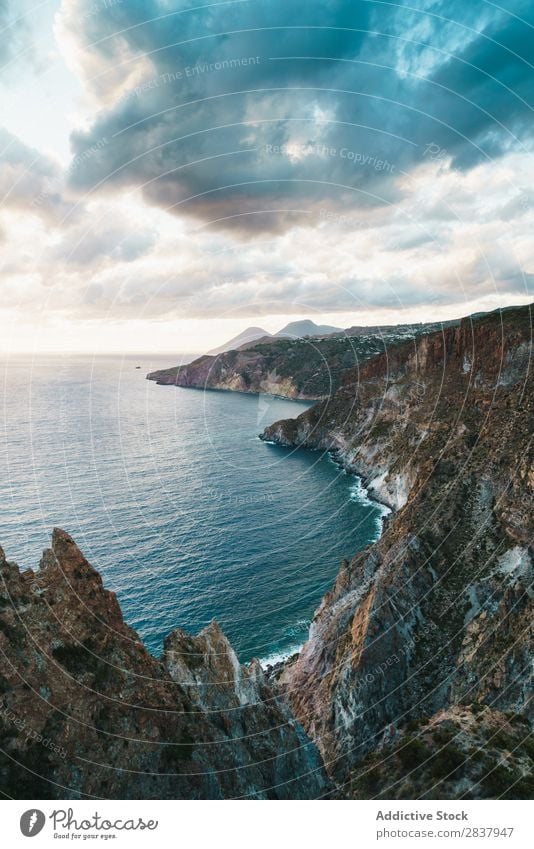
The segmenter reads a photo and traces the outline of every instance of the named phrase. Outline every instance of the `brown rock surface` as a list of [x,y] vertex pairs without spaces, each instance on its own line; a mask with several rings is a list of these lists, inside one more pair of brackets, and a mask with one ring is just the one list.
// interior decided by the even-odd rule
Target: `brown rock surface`
[[168,637],[162,662],[147,653],[137,634],[125,624],[115,594],[104,589],[100,575],[86,560],[68,533],[55,529],[51,549],[45,552],[39,572],[20,572],[16,565],[7,563],[0,549],[0,786],[4,794],[16,798],[259,798],[316,798],[327,786],[318,753],[286,709],[277,702],[257,663],[241,668],[233,651],[215,622],[195,639],[178,630]]
[[487,799],[496,798],[531,799],[534,794],[533,766],[534,762],[534,746],[530,726],[523,716],[512,713],[503,713],[476,703],[453,707],[439,712],[432,717],[408,722],[403,730],[393,730],[376,751],[371,752],[355,767],[351,769],[348,779],[332,793],[335,797],[345,799]]
[[269,394],[293,399],[312,400],[330,397],[338,388],[346,371],[407,338],[414,338],[440,325],[401,325],[397,327],[353,328],[345,333],[302,339],[279,338],[259,339],[233,350],[213,356],[203,356],[189,364],[149,373],[146,378],[159,384],[201,389],[218,389],[250,393]]
[[529,306],[492,314],[391,349],[346,376],[338,393],[292,420],[278,422],[266,429],[262,437],[282,444],[331,450],[348,469],[361,474],[371,493],[398,511],[387,519],[382,538],[343,567],[332,591],[324,598],[312,624],[308,643],[283,678],[294,712],[320,748],[329,771],[342,783],[365,755],[413,722],[465,703],[484,704],[496,712],[509,710],[532,719],[532,449],[533,415],[531,354],[532,318]]
[[[194,638],[178,629],[168,636],[161,661],[151,656],[122,618],[119,605],[68,535],[58,529],[38,572],[21,572],[0,553],[0,732],[1,736],[0,781],[5,793],[20,798],[130,798],[314,798],[330,793],[342,798],[378,796],[393,798],[523,797],[532,791],[528,776],[533,754],[527,743],[532,721],[532,521],[533,515],[531,309],[525,306],[486,316],[395,346],[341,375],[338,391],[294,420],[276,422],[262,436],[282,444],[330,450],[348,470],[361,474],[371,494],[397,511],[386,520],[382,539],[343,565],[334,586],[321,603],[300,656],[266,678],[258,663],[243,668],[215,622]],[[315,742],[338,789],[329,788],[317,751],[301,725]]]

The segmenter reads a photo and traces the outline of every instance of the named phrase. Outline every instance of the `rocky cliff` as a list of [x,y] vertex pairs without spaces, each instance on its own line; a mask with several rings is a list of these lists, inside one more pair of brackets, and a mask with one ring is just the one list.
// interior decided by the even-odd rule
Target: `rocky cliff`
[[115,594],[104,589],[101,578],[66,533],[55,529],[51,549],[45,552],[39,570],[22,572],[0,552],[0,785],[7,796],[26,799],[51,798],[317,798],[328,786],[318,752],[285,706],[280,705],[257,662],[243,668],[215,622],[196,638],[177,630],[168,636],[161,662],[146,652],[137,634],[125,624]]
[[301,339],[263,339],[215,356],[204,356],[187,365],[156,371],[147,375],[147,379],[155,381],[159,384],[204,389],[220,389],[250,393],[270,394],[294,399],[313,400],[330,397],[340,385],[343,374],[378,353],[383,352],[403,339],[412,339],[440,325],[404,325],[397,327],[377,328],[354,328],[351,333]]
[[[361,475],[373,496],[396,510],[387,520],[382,539],[342,566],[335,585],[316,613],[305,648],[281,679],[294,712],[320,748],[329,771],[348,795],[377,795],[388,786],[390,795],[435,797],[518,795],[534,789],[525,776],[533,764],[525,747],[532,715],[532,530],[534,475],[532,468],[532,314],[528,306],[486,316],[393,348],[345,375],[338,393],[294,419],[268,426],[262,438],[283,444],[332,451],[348,469]],[[501,730],[499,747],[485,747],[494,754],[494,763],[483,767],[488,783],[478,778],[479,747],[464,745],[471,717],[476,715],[489,742]],[[453,765],[448,772],[442,754],[443,722]],[[505,713],[517,718],[518,724],[507,729]]]
[[394,508],[380,541],[343,564],[333,589],[324,597],[311,626],[309,640],[299,656],[267,679],[257,662],[243,668],[216,623],[194,638],[178,629],[168,636],[161,661],[152,657],[124,621],[116,599],[67,534],[57,530],[37,572],[22,572],[0,554],[0,787],[15,798],[314,798],[333,795],[339,798],[394,798],[527,797],[532,795],[532,570],[532,314],[527,306],[488,316],[396,345],[340,374],[338,390],[297,418],[267,427],[262,438],[286,445],[332,451],[348,469],[361,475],[373,496]]

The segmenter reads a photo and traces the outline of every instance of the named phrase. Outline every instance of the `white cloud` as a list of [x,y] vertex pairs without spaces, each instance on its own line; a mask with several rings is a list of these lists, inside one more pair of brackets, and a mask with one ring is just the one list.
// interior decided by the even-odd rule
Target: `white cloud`
[[[454,165],[474,145],[449,136],[446,148],[425,132],[435,121],[420,125],[420,116],[381,103],[372,95],[358,100],[319,95],[320,88],[375,84],[364,63],[354,70],[352,56],[385,58],[388,40],[360,41],[344,45],[348,63],[285,65],[270,61],[268,52],[234,84],[266,85],[262,99],[248,98],[238,104],[226,91],[224,74],[205,73],[188,83],[131,94],[138,82],[160,76],[169,61],[175,69],[217,48],[230,55],[232,39],[199,40],[190,15],[137,26],[134,6],[124,3],[90,11],[82,0],[64,0],[55,25],[61,51],[86,90],[70,168],[62,170],[56,160],[4,130],[0,132],[0,305],[5,321],[48,326],[42,339],[51,340],[60,325],[66,340],[68,322],[85,327],[75,344],[98,325],[146,327],[141,336],[157,343],[163,326],[178,326],[198,349],[215,326],[241,328],[256,317],[329,316],[334,323],[357,323],[358,314],[376,322],[381,315],[434,317],[441,309],[457,315],[474,307],[529,299],[534,271],[532,155],[505,138],[492,160],[478,150],[468,168]],[[446,50],[484,52],[474,27],[462,43],[456,23],[440,29],[434,20],[415,15],[412,43],[397,39],[390,58],[397,75],[384,77],[385,92],[411,99],[416,90],[412,75],[444,75],[447,65]],[[174,37],[182,24],[196,46],[167,54],[157,46],[168,30]],[[209,120],[236,124],[211,150],[202,129]],[[455,115],[458,129],[473,120],[473,140],[488,130],[477,110]],[[139,163],[139,169],[116,180],[106,179],[107,169],[122,168],[125,156]],[[181,109],[183,98],[211,97],[218,108]],[[489,18],[464,9],[464,25],[487,26]],[[327,28],[311,39],[313,48],[333,48]],[[184,199],[196,190],[203,198],[192,214]],[[398,34],[405,8],[393,14],[388,26]],[[195,133],[180,145],[168,145],[168,135]],[[135,132],[122,134],[122,119],[140,121]],[[471,64],[471,94],[484,85]],[[384,144],[396,154],[385,168],[381,152]],[[232,153],[232,145],[256,148],[254,155]],[[431,47],[420,51],[414,41],[428,39]],[[288,51],[299,46],[290,34],[285,45]],[[407,133],[407,148],[391,131]],[[212,153],[193,173],[190,164]],[[280,147],[280,154],[267,153],[266,143]],[[26,139],[35,131],[29,114]],[[210,25],[214,28],[221,10],[214,10]],[[93,187],[104,174],[104,192]],[[343,149],[353,150],[353,161],[341,155]],[[106,332],[109,343],[124,337]],[[369,133],[363,125],[372,120],[375,131]],[[292,83],[299,92],[296,100],[289,92]]]

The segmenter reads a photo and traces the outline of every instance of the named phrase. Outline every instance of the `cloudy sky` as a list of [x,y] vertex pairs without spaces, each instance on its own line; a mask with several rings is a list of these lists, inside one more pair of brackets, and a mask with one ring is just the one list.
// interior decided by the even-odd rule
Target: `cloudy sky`
[[534,6],[530,0],[400,0],[231,0],[206,4],[197,0],[0,0],[0,246],[0,344],[5,350],[198,351],[218,344],[253,323],[274,331],[290,320],[306,317],[340,326],[445,318],[530,300],[534,276],[533,199]]

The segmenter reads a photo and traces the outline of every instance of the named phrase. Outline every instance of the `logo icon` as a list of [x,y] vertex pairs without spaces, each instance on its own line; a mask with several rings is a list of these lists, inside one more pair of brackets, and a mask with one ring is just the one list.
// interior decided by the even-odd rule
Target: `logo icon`
[[22,814],[20,821],[20,828],[23,835],[27,837],[33,837],[40,833],[44,826],[46,819],[44,813],[37,809],[31,809]]

